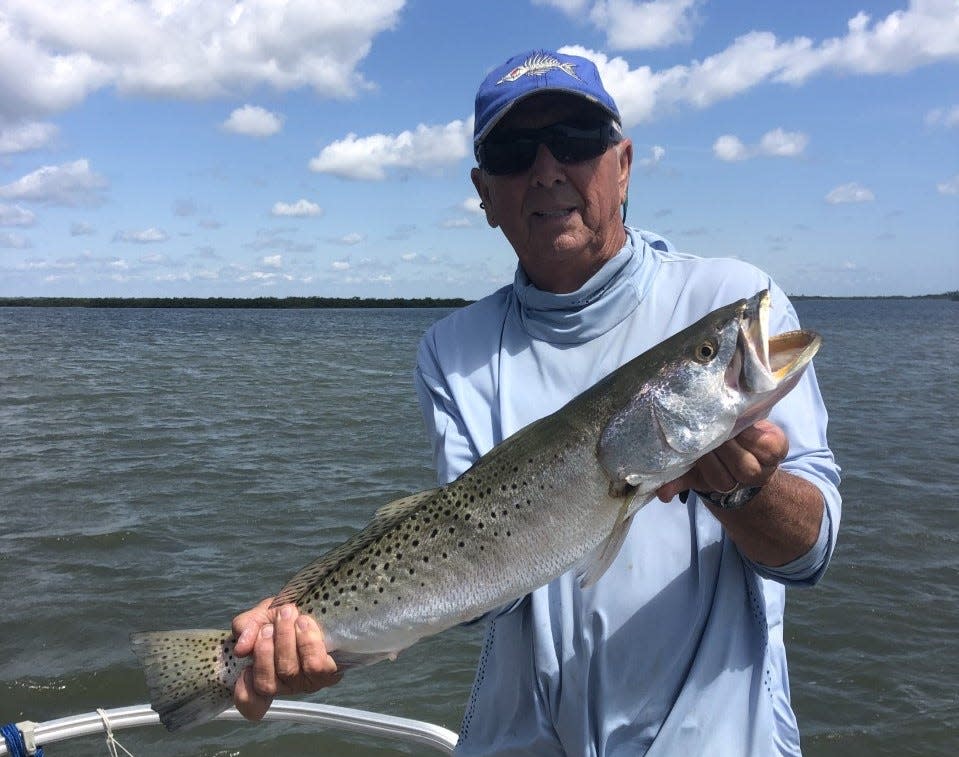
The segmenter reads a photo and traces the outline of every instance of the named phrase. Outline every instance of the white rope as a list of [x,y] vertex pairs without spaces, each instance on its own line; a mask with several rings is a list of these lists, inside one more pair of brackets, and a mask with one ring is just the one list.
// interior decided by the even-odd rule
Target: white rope
[[135,756],[119,743],[114,737],[110,721],[106,713],[101,707],[96,710],[99,715],[103,723],[106,734],[106,743],[110,757],[119,757],[118,749],[129,757]]

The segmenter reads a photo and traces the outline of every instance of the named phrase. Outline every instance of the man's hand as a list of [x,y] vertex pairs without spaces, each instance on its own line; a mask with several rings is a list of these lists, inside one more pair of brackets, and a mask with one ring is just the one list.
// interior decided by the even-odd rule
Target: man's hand
[[669,501],[682,491],[692,489],[704,492],[729,492],[739,486],[759,486],[763,488],[741,509],[723,509],[704,503],[718,520],[742,553],[754,562],[771,567],[782,566],[807,553],[816,543],[824,514],[824,499],[819,489],[808,481],[779,468],[788,451],[788,441],[782,429],[770,421],[759,421],[699,460],[691,470],[677,480],[665,484],[656,491],[662,501]]
[[656,491],[660,500],[667,502],[682,491],[691,489],[706,492],[729,492],[740,486],[763,486],[773,475],[788,452],[789,447],[788,440],[781,428],[766,420],[760,420],[697,461],[694,467],[680,478],[663,485]]
[[337,672],[336,665],[327,652],[321,628],[311,616],[299,613],[293,604],[271,609],[272,598],[267,598],[250,610],[239,615],[233,620],[232,627],[237,639],[235,653],[242,658],[253,653],[253,665],[243,671],[234,688],[234,703],[238,711],[247,719],[256,721],[262,719],[276,695],[310,693],[334,684],[340,680],[342,674]]

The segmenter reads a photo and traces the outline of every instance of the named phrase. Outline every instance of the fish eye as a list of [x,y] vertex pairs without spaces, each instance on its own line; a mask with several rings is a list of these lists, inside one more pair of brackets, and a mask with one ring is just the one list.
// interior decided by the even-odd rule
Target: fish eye
[[694,357],[696,361],[704,364],[709,362],[716,356],[717,352],[716,344],[712,340],[708,340],[701,343],[695,348]]

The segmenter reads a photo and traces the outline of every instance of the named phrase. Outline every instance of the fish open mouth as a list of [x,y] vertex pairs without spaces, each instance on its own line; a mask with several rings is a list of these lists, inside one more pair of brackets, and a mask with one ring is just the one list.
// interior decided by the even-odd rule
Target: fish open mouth
[[755,395],[776,391],[777,397],[787,392],[798,380],[803,370],[817,352],[821,344],[821,337],[811,330],[796,330],[768,336],[769,314],[771,300],[768,290],[763,290],[745,302],[741,318],[736,354],[729,367],[727,374],[727,384]]

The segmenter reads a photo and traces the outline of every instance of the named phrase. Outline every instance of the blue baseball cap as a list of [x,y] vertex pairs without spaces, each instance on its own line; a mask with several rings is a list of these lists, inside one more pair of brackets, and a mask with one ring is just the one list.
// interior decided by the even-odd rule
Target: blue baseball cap
[[491,72],[479,87],[475,98],[474,150],[515,104],[531,96],[553,92],[579,96],[598,106],[609,114],[617,123],[622,123],[616,104],[603,85],[597,67],[586,58],[545,50],[534,50],[514,56]]

